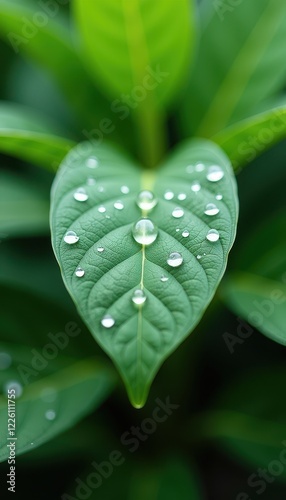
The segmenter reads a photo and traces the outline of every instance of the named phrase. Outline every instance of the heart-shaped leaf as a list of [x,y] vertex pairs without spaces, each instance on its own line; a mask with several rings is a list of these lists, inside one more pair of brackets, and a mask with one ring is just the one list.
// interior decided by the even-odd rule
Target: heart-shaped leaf
[[98,342],[115,362],[126,384],[132,404],[140,408],[146,400],[149,387],[161,363],[187,336],[196,325],[213,296],[226,267],[227,256],[235,237],[238,207],[235,181],[228,157],[214,144],[205,140],[193,140],[180,147],[163,168],[156,173],[143,171],[105,144],[100,146],[84,143],[72,150],[63,162],[55,181],[52,192],[51,224],[54,251],[61,267],[64,281],[82,316]]

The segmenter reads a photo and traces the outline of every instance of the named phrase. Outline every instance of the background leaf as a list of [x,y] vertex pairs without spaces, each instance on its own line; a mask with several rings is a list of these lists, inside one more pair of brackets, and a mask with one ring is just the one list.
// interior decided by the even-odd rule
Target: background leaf
[[255,113],[256,106],[283,87],[286,73],[284,62],[285,58],[285,46],[284,41],[286,10],[286,5],[276,0],[268,0],[240,2],[233,5],[223,2],[215,2],[207,0],[201,2],[202,22],[202,33],[195,61],[191,71],[189,87],[181,108],[182,125],[185,135],[195,134],[201,136],[209,137],[221,130],[229,124]]
[[[197,140],[183,145],[156,175],[138,171],[129,161],[106,145],[98,147],[85,143],[72,150],[64,161],[54,184],[52,192],[51,224],[54,250],[61,267],[64,281],[84,320],[101,346],[107,351],[117,365],[126,384],[132,404],[140,408],[144,403],[152,380],[162,362],[183,340],[198,322],[211,299],[226,267],[227,257],[235,236],[238,206],[235,181],[229,161],[220,149],[211,142]],[[159,229],[157,240],[149,246],[137,242],[132,236],[132,225],[150,212],[139,207],[136,202],[139,191],[152,188],[159,201],[149,216]],[[147,299],[143,307],[135,308],[132,298],[136,289],[143,291]],[[167,261],[172,252],[178,252],[181,265],[171,266]],[[64,239],[67,231],[73,231],[79,240],[69,246]],[[102,323],[106,315],[110,315],[115,321],[108,330]],[[79,187],[84,188],[84,201],[76,200]],[[80,277],[75,274],[78,266],[85,272]]]
[[[110,374],[104,367],[94,360],[86,360],[77,363],[59,372],[40,379],[24,388],[23,395],[16,399],[16,409],[17,421],[16,432],[17,438],[16,453],[21,454],[41,445],[73,425],[94,408],[99,405],[110,392],[112,385],[112,379]],[[2,429],[7,429],[7,395],[0,396],[0,424]],[[9,455],[5,433],[0,449],[0,461],[6,461]],[[2,384],[11,384],[16,379],[11,377],[9,370],[1,373]],[[22,361],[16,355],[13,360],[18,363]]]
[[[83,55],[87,60],[90,72],[94,77],[96,82],[100,81],[104,92],[108,92],[113,97],[119,99],[122,93],[132,94],[136,108],[141,99],[141,95],[136,99],[136,86],[143,86],[148,94],[153,94],[152,88],[155,88],[153,99],[165,105],[174,99],[177,89],[181,86],[193,43],[194,35],[194,3],[187,0],[181,0],[179,5],[173,0],[159,1],[155,3],[149,0],[122,1],[112,0],[106,1],[100,0],[95,3],[91,0],[82,1],[74,0],[74,13],[79,27],[84,49]],[[155,73],[158,69],[164,73],[154,78],[152,71],[148,70],[149,66]]]
[[250,162],[255,158],[271,147],[280,140],[284,139],[286,135],[286,107],[282,106],[265,112],[246,119],[235,124],[221,131],[212,138],[226,153],[229,157],[234,168],[241,167]]

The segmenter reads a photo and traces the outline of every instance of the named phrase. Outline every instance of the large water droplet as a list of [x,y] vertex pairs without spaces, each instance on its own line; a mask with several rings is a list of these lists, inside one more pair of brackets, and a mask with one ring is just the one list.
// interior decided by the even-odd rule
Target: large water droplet
[[88,200],[88,195],[86,191],[83,187],[79,187],[74,193],[73,196],[76,201],[84,202],[84,201]]
[[155,196],[152,192],[147,190],[143,190],[138,194],[137,201],[136,201],[138,206],[141,210],[145,210],[148,211],[153,209],[156,205],[158,200],[157,200]]
[[84,276],[85,272],[79,265],[76,269],[75,274],[76,276],[80,278]]
[[172,267],[176,267],[180,266],[183,262],[183,258],[181,254],[178,252],[172,252],[169,256],[167,260],[168,265]]
[[182,201],[186,199],[187,195],[184,193],[179,193],[177,199],[178,197],[178,200]]
[[188,232],[190,231],[185,230],[182,232],[182,236],[185,238],[188,237],[190,233]]
[[153,223],[150,219],[144,218],[138,221],[138,222],[134,224],[132,231],[133,236],[136,242],[137,242],[143,245],[149,245],[153,243],[156,239],[158,235],[158,229]]
[[56,417],[56,412],[54,410],[50,409],[45,412],[45,417],[46,419],[51,421],[55,419]]
[[176,207],[172,212],[172,216],[175,218],[179,218],[183,217],[184,213],[184,210],[182,208],[178,207]]
[[164,199],[167,200],[172,200],[174,197],[174,193],[171,191],[166,191],[164,195]]
[[207,179],[212,182],[216,182],[220,180],[224,177],[224,173],[221,167],[217,165],[213,165],[209,167],[207,174]]
[[209,230],[206,236],[206,239],[211,242],[215,242],[218,241],[220,236],[218,231],[214,229],[210,229],[212,230]]
[[105,213],[106,212],[106,208],[103,206],[99,206],[98,208],[98,212],[103,213]]
[[104,316],[101,321],[101,325],[105,328],[110,328],[114,326],[115,322],[114,318],[110,315],[108,314]]
[[4,370],[10,367],[12,363],[12,359],[10,355],[8,353],[4,352],[0,352],[0,370]]
[[130,190],[128,186],[121,186],[120,191],[121,189],[121,193],[126,194],[128,194]]
[[91,157],[89,158],[88,158],[86,162],[86,166],[90,168],[94,168],[98,167],[98,159],[95,157]]
[[199,163],[195,165],[195,169],[197,172],[201,172],[201,171],[205,170],[205,165],[203,163]]
[[201,187],[200,183],[198,181],[194,181],[191,185],[191,189],[193,192],[197,192],[200,191]]
[[205,209],[204,213],[209,216],[213,216],[218,214],[219,213],[219,209],[216,205],[212,203],[208,203],[205,208]]
[[169,278],[166,276],[162,275],[160,279],[162,281],[160,282],[164,282],[168,281]]
[[67,231],[64,237],[64,239],[65,243],[70,244],[74,244],[78,242],[79,241],[79,237],[77,235],[74,231]]
[[18,381],[14,380],[9,380],[4,386],[4,392],[8,394],[11,394],[11,392],[9,393],[7,392],[13,390],[14,392],[15,397],[17,398],[21,396],[23,392],[23,388],[21,384]]
[[115,202],[113,206],[114,206],[115,209],[120,210],[124,209],[124,203],[123,205],[122,201],[119,200]]
[[147,297],[146,296],[142,289],[138,289],[134,291],[132,298],[133,303],[136,305],[141,305],[145,303]]

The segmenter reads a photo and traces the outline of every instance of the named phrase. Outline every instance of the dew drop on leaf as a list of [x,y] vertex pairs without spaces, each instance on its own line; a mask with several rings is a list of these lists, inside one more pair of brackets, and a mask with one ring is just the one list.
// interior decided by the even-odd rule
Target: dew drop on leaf
[[171,191],[166,191],[164,195],[164,199],[167,200],[172,200],[174,197],[174,193]]
[[99,163],[97,158],[93,156],[93,157],[88,158],[86,162],[86,166],[89,168],[94,168],[98,167],[98,163]]
[[100,246],[102,247],[98,247],[97,250],[97,251],[101,253],[104,252],[104,247]]
[[114,203],[114,208],[118,210],[122,210],[124,207],[124,203],[123,205],[122,201],[118,200]]
[[12,363],[12,359],[10,355],[8,353],[4,352],[0,352],[0,370],[4,370],[10,367]]
[[195,171],[200,172],[204,170],[205,170],[205,165],[202,163],[197,163],[195,166]]
[[172,212],[172,216],[175,218],[180,218],[184,216],[184,210],[182,208],[178,207],[176,207]]
[[114,326],[115,322],[114,318],[110,315],[108,314],[104,316],[101,321],[101,325],[105,328],[110,328]]
[[224,173],[220,166],[216,165],[213,165],[209,167],[207,174],[207,180],[211,181],[212,182],[216,182],[220,180],[224,177]]
[[156,205],[158,200],[152,192],[147,190],[146,190],[139,192],[136,202],[138,206],[141,210],[145,210],[148,211],[153,209]]
[[132,298],[133,303],[136,305],[143,305],[145,302],[147,297],[146,296],[142,289],[138,289],[134,291]]
[[103,206],[99,206],[98,208],[98,212],[103,213],[105,213],[106,212],[106,208]]
[[83,202],[88,200],[88,195],[83,187],[79,187],[74,193],[73,195],[75,200],[78,201]]
[[183,262],[183,258],[181,254],[178,252],[172,252],[169,256],[167,260],[167,264],[172,267],[176,267],[180,266]]
[[184,193],[179,193],[177,199],[178,197],[178,200],[182,201],[186,199],[187,195]]
[[80,278],[84,276],[85,272],[79,265],[76,269],[75,274],[76,276]]
[[19,382],[16,380],[11,380],[7,382],[4,387],[4,392],[8,394],[8,390],[9,391],[13,390],[16,398],[20,397],[22,395],[23,391],[23,387],[20,382]]
[[208,203],[205,208],[205,209],[204,213],[209,216],[213,216],[218,214],[220,210],[219,209],[216,205],[212,203]]
[[214,229],[210,229],[212,230],[209,230],[206,236],[206,239],[211,242],[215,242],[218,241],[220,236],[218,231]]
[[191,189],[193,192],[197,192],[200,191],[201,187],[200,183],[198,181],[194,181],[191,185]]
[[64,239],[65,243],[70,244],[74,244],[78,242],[79,241],[79,237],[77,235],[74,231],[67,231],[64,237]]
[[45,412],[45,417],[46,419],[51,421],[55,419],[56,417],[56,412],[54,410],[50,409]]
[[128,194],[130,190],[128,186],[123,185],[120,189],[121,193],[126,194]]
[[188,232],[190,231],[185,230],[182,232],[182,236],[185,238],[188,237],[190,233]]
[[150,219],[144,218],[142,218],[135,223],[132,230],[133,237],[137,243],[139,243],[143,245],[149,245],[153,243],[156,239],[158,235],[158,229],[153,223]]
[[223,198],[224,197],[220,194],[217,194],[216,197],[217,200],[222,200]]
[[168,281],[169,278],[166,276],[162,275],[160,279],[162,281],[160,282],[164,282]]

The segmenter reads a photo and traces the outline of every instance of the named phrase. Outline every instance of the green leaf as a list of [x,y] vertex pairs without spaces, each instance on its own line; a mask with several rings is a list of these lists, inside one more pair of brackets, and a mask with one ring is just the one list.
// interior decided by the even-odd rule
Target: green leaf
[[[0,35],[3,39],[15,52],[35,62],[50,72],[62,90],[64,95],[81,118],[83,124],[94,127],[96,117],[100,119],[106,116],[105,111],[108,104],[93,85],[88,76],[74,47],[74,38],[71,27],[62,16],[60,2],[52,2],[45,8],[28,0],[24,2],[17,0],[0,0]],[[47,8],[52,10],[47,14]]]
[[[220,448],[224,447],[232,456],[237,456],[240,462],[242,459],[253,467],[262,467],[273,471],[277,470],[274,464],[282,458],[283,467],[279,476],[280,480],[286,480],[285,465],[285,415],[286,409],[284,393],[284,382],[286,378],[286,371],[284,366],[268,365],[267,369],[256,367],[230,383],[214,398],[214,409],[205,416],[200,415],[197,423],[205,437],[218,439]],[[258,479],[257,470],[253,471]],[[273,468],[269,468],[273,461]]]
[[29,181],[10,172],[0,171],[0,234],[11,237],[27,235],[47,234],[49,229],[49,200],[45,197],[45,193],[38,189],[37,183]]
[[[131,94],[131,101],[135,101],[134,109],[142,100],[142,94],[147,94],[164,106],[172,100],[183,81],[194,39],[194,4],[188,0],[181,0],[179,8],[175,0],[162,0],[155,2],[151,0],[123,0],[119,2],[115,0],[99,0],[95,3],[91,0],[73,0],[75,16],[82,38],[84,51],[83,56],[87,58],[90,70],[96,81],[101,81],[102,90],[107,92],[119,101],[120,94]],[[136,94],[136,86],[141,86],[141,90]],[[126,106],[126,102],[121,95],[122,101]]]
[[0,152],[28,161],[38,166],[42,166],[52,171],[55,171],[60,162],[70,149],[74,146],[74,142],[68,139],[59,136],[52,128],[47,118],[47,122],[44,117],[32,110],[16,104],[0,102]]
[[258,156],[278,142],[286,137],[286,106],[281,106],[251,117],[237,123],[221,131],[212,138],[226,153],[229,157],[234,168],[241,167],[252,161]]
[[[16,455],[30,451],[48,441],[72,426],[78,421],[95,408],[100,405],[110,392],[113,384],[113,380],[108,370],[96,360],[84,360],[76,363],[69,367],[40,379],[24,388],[22,396],[15,399],[16,427]],[[0,424],[6,439],[7,419],[7,394],[0,396]],[[5,439],[0,448],[0,461],[6,461],[9,456],[9,450],[6,445],[14,441]],[[3,383],[9,385],[13,380],[15,388],[15,378],[10,379],[9,368],[1,378]],[[21,362],[16,353],[15,361]],[[10,352],[13,356],[13,348],[11,347]]]
[[255,112],[255,108],[263,100],[268,98],[284,86],[285,78],[285,47],[284,40],[286,24],[286,4],[276,0],[251,0],[230,5],[229,3],[217,0],[202,2],[203,8],[203,29],[195,63],[192,68],[188,90],[182,104],[182,124],[186,134],[194,133],[200,136],[210,137],[231,123],[244,118]]
[[[85,143],[78,145],[65,159],[56,178],[52,192],[51,221],[53,248],[61,268],[65,284],[77,306],[80,314],[101,346],[115,362],[126,384],[129,396],[134,406],[141,407],[145,402],[151,382],[163,361],[188,335],[195,327],[213,296],[226,267],[227,257],[235,237],[238,207],[235,180],[228,159],[216,145],[208,141],[195,140],[188,142],[179,148],[158,173],[145,172],[105,144],[98,147]],[[132,226],[147,215],[151,217],[152,223],[159,228],[157,239],[149,246],[137,242],[132,235]],[[141,210],[136,203],[138,192],[152,188],[159,202],[152,211]],[[144,292],[147,298],[146,303],[136,308],[132,300],[133,292],[138,289]],[[180,253],[184,261],[177,267],[173,267],[166,262],[172,252]],[[214,164],[219,165],[218,172],[222,178],[216,182],[205,179]],[[80,202],[73,198],[78,187],[84,187],[88,200]],[[74,244],[67,244],[64,240],[67,231],[74,231],[80,240]],[[207,203],[214,203],[220,211],[212,216],[204,214]],[[104,327],[101,322],[105,315],[111,315],[116,323],[110,328]],[[220,238],[217,242],[210,242],[206,237],[210,230],[218,230]],[[84,276],[78,277],[74,274],[79,265],[85,272]]]
[[286,320],[286,288],[285,284],[258,276],[246,273],[235,273],[227,278],[222,287],[222,292],[224,299],[227,304],[234,312],[242,317],[268,337],[282,345],[286,345],[286,332],[285,328]]

